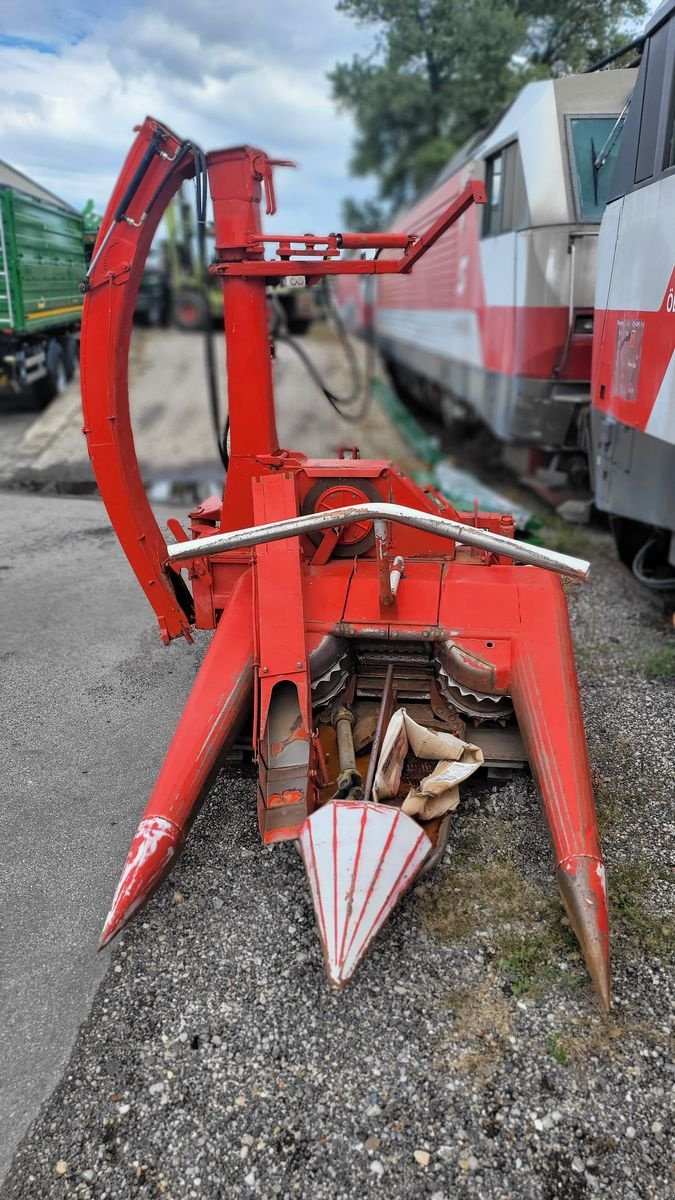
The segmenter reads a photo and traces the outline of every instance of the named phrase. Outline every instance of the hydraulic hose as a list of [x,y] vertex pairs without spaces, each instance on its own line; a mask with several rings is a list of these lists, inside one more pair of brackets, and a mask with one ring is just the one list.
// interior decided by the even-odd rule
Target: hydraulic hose
[[[301,360],[312,380],[341,418],[350,422],[357,422],[363,419],[371,401],[370,378],[372,371],[372,339],[369,339],[365,378],[362,380],[355,351],[338,310],[334,303],[328,280],[324,280],[322,286],[324,307],[334,327],[344,352],[351,378],[351,386],[347,395],[339,396],[329,388],[315,364],[301,345],[286,330],[275,334],[277,340],[289,345]],[[279,319],[277,330],[286,319],[280,304],[276,301],[275,306]],[[358,403],[358,408],[352,411],[352,406]]]
[[206,235],[206,227],[208,184],[206,156],[200,147],[194,146],[195,166],[196,216],[200,273],[205,304],[204,347],[209,405],[216,443],[220,460],[225,470],[229,468],[229,455],[227,446],[229,423],[229,414],[223,427],[222,422],[215,347],[208,303],[208,261]]

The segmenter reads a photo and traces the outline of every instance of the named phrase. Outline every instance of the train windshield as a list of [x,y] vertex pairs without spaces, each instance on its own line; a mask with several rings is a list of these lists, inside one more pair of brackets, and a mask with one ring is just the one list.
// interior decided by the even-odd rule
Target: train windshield
[[622,121],[615,116],[597,117],[574,117],[569,119],[570,139],[572,151],[572,166],[578,219],[584,221],[600,221],[607,201],[608,191],[619,146]]

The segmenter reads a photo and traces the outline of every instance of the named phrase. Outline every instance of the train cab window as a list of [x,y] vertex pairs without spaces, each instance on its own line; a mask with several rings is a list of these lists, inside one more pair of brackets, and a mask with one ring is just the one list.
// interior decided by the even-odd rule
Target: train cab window
[[482,237],[495,236],[521,227],[527,223],[527,204],[522,166],[517,142],[512,142],[486,161],[486,180],[487,202],[484,212]]
[[617,116],[596,117],[569,117],[569,139],[571,147],[571,163],[578,220],[592,222],[600,221],[607,201],[609,186],[618,152],[621,131]]
[[642,107],[635,178],[636,184],[650,178],[660,170],[660,163],[656,164],[656,153],[659,118],[666,77],[665,71],[667,51],[668,27],[664,26],[650,39],[647,49],[646,76]]
[[504,154],[500,152],[487,161],[487,178],[486,182],[487,200],[484,222],[484,235],[493,235],[501,232],[501,212]]
[[675,166],[675,70],[671,87],[670,110],[667,127],[667,136],[664,169],[668,169]]

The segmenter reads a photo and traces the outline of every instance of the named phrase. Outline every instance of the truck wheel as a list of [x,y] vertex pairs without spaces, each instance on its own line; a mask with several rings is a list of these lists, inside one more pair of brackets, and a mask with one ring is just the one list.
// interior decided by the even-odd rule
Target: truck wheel
[[174,300],[173,309],[173,315],[174,323],[179,329],[190,332],[201,331],[205,329],[210,318],[206,299],[202,293],[196,290],[186,290],[178,293]]
[[153,327],[160,328],[166,328],[169,323],[170,315],[170,298],[164,290],[160,295],[154,299],[148,317],[148,321]]
[[619,559],[630,569],[638,552],[651,536],[651,530],[649,526],[629,518],[611,515],[609,520]]
[[311,320],[306,318],[288,318],[288,325],[289,333],[293,335],[302,335],[307,332],[311,325]]
[[78,344],[76,338],[69,334],[61,340],[61,346],[64,362],[66,377],[68,381],[72,380],[76,372],[78,361]]
[[36,382],[34,386],[34,393],[39,402],[43,405],[47,404],[57,396],[63,393],[68,383],[64,355],[60,345],[55,341],[51,341],[48,346],[47,353],[47,368],[46,375]]

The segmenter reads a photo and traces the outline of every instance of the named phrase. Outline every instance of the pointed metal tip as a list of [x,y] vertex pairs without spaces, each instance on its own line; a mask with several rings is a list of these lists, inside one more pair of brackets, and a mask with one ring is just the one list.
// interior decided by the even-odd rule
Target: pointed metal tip
[[307,872],[330,985],[339,990],[349,981],[372,941],[420,870],[431,849],[431,841],[418,824],[399,810],[382,804],[338,800],[330,802],[313,813],[304,824],[300,833],[300,848]]
[[160,817],[146,817],[141,820],[131,845],[99,942],[98,951],[102,950],[122,930],[155,890],[170,869],[181,847],[182,835],[180,828],[173,821]]
[[591,978],[605,1012],[611,1011],[611,981],[609,939],[609,923],[604,864],[600,859],[588,856],[576,856],[566,860],[557,867],[556,875],[565,909],[571,925],[579,943]]

